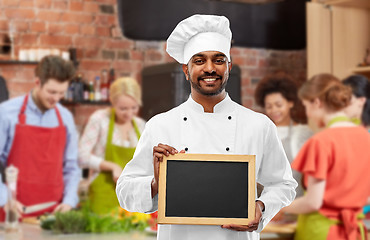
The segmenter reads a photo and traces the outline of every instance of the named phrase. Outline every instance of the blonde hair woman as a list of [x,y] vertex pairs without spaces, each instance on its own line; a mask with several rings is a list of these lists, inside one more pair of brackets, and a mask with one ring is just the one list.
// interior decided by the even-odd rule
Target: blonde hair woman
[[331,240],[346,239],[352,240],[365,238],[366,231],[361,220],[361,212],[370,194],[370,175],[368,171],[370,164],[368,149],[370,145],[370,136],[365,128],[356,124],[346,115],[345,110],[351,100],[352,92],[350,88],[342,84],[337,78],[330,74],[321,74],[315,76],[305,83],[299,91],[299,96],[302,100],[305,107],[307,116],[319,127],[325,127],[325,129],[310,138],[305,144],[293,162],[292,167],[303,174],[303,183],[307,191],[303,197],[298,198],[289,206],[281,210],[285,212],[299,214],[297,229],[295,236],[295,240],[322,240],[327,239]]
[[79,143],[79,162],[82,167],[92,169],[95,173],[91,184],[89,188],[89,197],[91,210],[99,214],[103,214],[107,213],[113,208],[119,206],[115,191],[116,182],[124,167],[131,159],[134,153],[140,134],[143,130],[145,125],[145,121],[137,116],[141,103],[141,88],[135,79],[131,78],[118,78],[110,87],[110,100],[112,107],[104,109],[98,110],[91,115]]

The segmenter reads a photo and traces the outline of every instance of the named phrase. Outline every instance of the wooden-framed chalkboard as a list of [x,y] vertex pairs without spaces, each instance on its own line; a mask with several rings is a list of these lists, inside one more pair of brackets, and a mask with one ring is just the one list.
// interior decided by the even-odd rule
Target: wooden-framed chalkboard
[[232,155],[210,154],[185,154],[181,153],[164,158],[160,165],[159,178],[158,219],[158,223],[163,224],[190,224],[211,225],[234,224],[247,225],[255,216],[255,155]]

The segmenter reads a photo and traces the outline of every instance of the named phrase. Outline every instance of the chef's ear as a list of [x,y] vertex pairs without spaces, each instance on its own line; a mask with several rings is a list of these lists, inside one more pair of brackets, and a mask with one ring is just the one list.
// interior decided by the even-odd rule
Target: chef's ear
[[188,67],[186,64],[182,64],[182,68],[186,78],[186,80],[189,80]]

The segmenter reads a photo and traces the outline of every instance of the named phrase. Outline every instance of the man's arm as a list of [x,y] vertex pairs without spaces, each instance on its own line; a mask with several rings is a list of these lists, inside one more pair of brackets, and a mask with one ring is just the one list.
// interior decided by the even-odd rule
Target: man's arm
[[[7,189],[5,184],[1,181],[0,182],[0,207],[4,206],[6,204],[8,196],[7,193]],[[0,177],[2,176],[0,173]]]
[[276,128],[269,119],[264,135],[266,140],[263,143],[263,156],[259,156],[261,163],[257,176],[257,182],[261,183],[264,187],[260,197],[256,199],[255,219],[247,225],[238,225],[234,224],[224,225],[221,227],[237,231],[255,231],[260,232],[275,215],[280,209],[290,204],[293,200],[296,194],[295,189],[298,185],[292,176],[291,168],[286,156],[280,140],[277,135]]
[[291,166],[287,158],[281,142],[278,137],[276,128],[270,120],[267,123],[266,135],[264,145],[263,156],[261,156],[261,164],[257,176],[257,182],[261,183],[264,187],[260,197],[256,200],[262,201],[265,206],[265,210],[262,216],[257,232],[261,231],[275,215],[282,208],[289,205],[294,200],[296,193],[295,189],[298,185],[292,176]]
[[[6,164],[6,159],[3,159],[4,155],[5,147],[7,139],[8,139],[9,125],[5,118],[6,114],[3,107],[0,105],[0,155],[0,163],[3,167],[4,171],[5,170]],[[0,179],[0,206],[4,206],[7,201],[7,188],[5,184],[2,180],[2,178],[4,178],[5,173],[3,172],[1,173],[0,174],[1,178]]]
[[125,167],[117,182],[116,189],[116,193],[121,207],[132,212],[140,212],[147,213],[156,211],[158,206],[158,198],[156,194],[153,198],[152,195],[152,181],[154,177],[153,164],[153,149],[154,145],[152,139],[153,134],[152,130],[153,126],[151,121],[149,121],[146,126],[140,138],[133,158]]
[[81,170],[78,165],[78,151],[77,134],[75,126],[72,115],[68,111],[68,115],[64,123],[66,125],[67,131],[66,147],[65,147],[63,167],[64,187],[64,194],[62,204],[68,205],[73,208],[77,205],[79,200],[78,195],[78,186],[81,179]]

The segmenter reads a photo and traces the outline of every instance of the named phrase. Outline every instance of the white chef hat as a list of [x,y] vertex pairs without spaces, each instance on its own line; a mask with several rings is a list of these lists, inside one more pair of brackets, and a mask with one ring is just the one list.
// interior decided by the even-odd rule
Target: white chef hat
[[229,25],[229,21],[225,16],[205,15],[196,14],[183,20],[178,24],[170,35],[167,40],[167,53],[181,64],[187,64],[194,54],[204,51],[218,51],[224,53],[230,62],[230,51],[232,34]]

